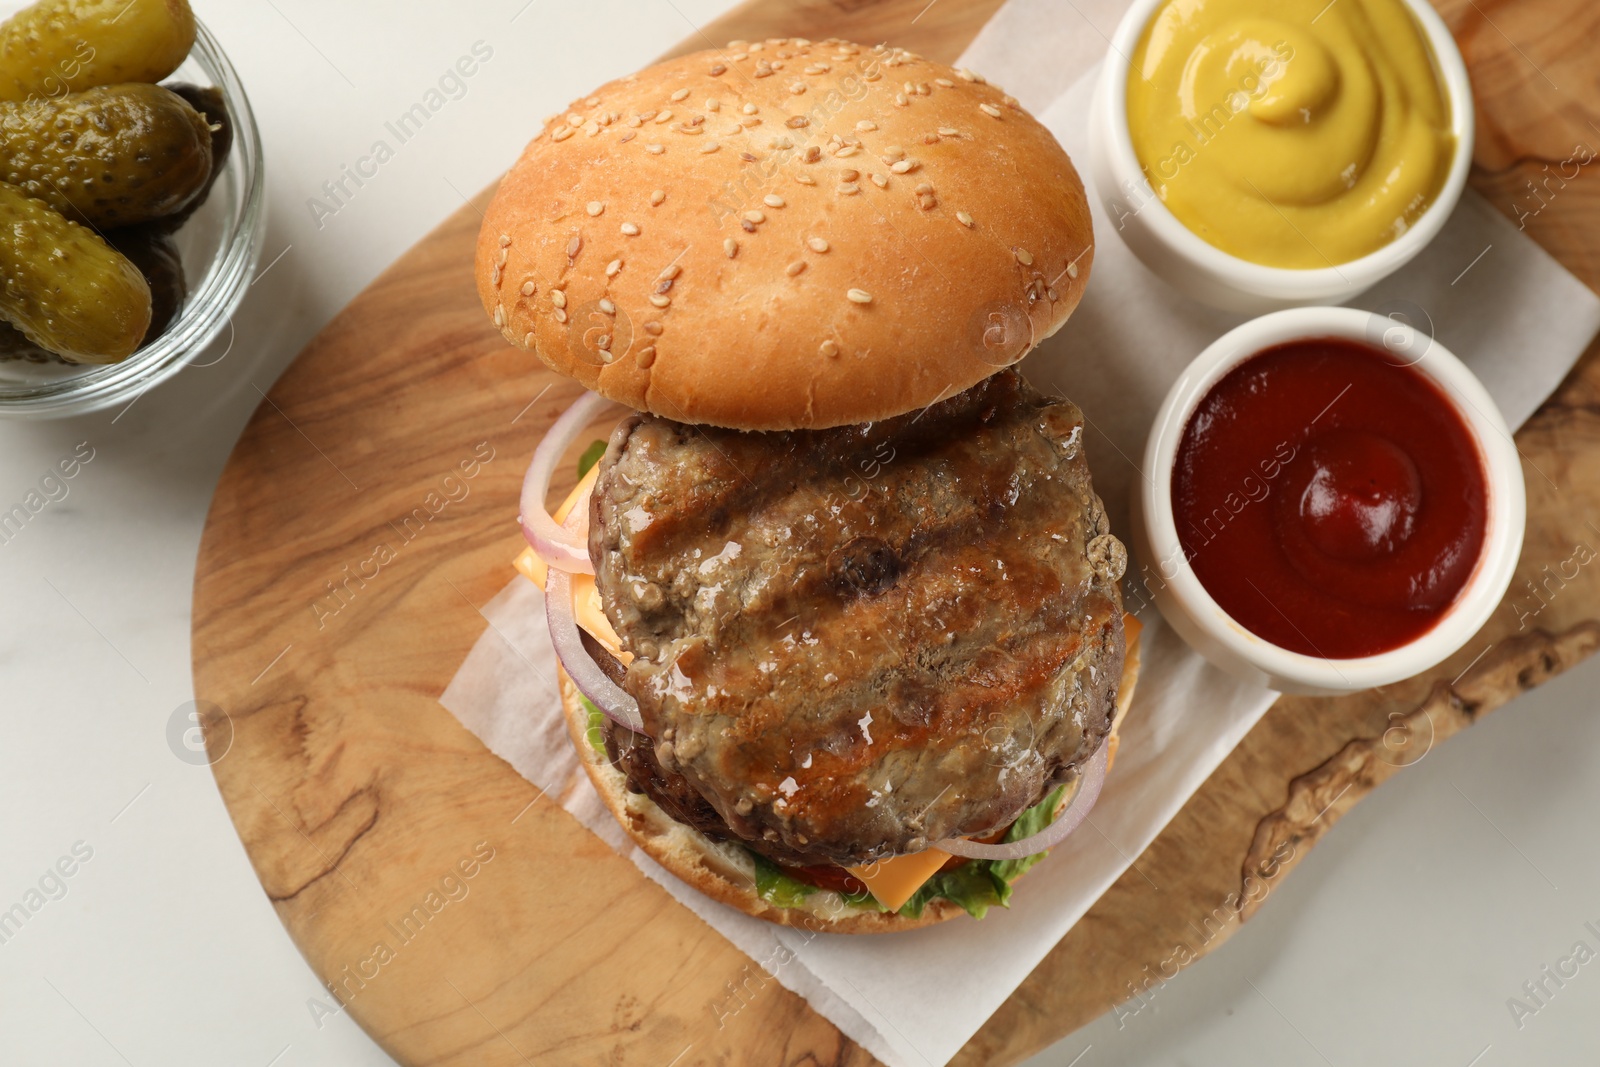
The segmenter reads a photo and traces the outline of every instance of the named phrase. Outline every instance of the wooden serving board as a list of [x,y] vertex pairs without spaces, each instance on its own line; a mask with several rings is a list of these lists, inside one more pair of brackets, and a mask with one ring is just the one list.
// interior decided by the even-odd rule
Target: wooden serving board
[[[506,583],[520,539],[512,517],[525,462],[541,433],[579,391],[504,344],[478,307],[469,267],[484,194],[443,223],[374,282],[311,343],[252,417],[220,479],[199,554],[193,612],[194,673],[220,790],[267,894],[311,965],[380,1044],[403,1064],[868,1064],[871,1058],[479,744],[436,700],[485,626],[478,609]],[[1222,943],[1345,810],[1439,741],[1600,646],[1600,569],[1571,566],[1579,546],[1600,547],[1600,364],[1594,349],[1518,436],[1530,499],[1526,550],[1509,601],[1459,656],[1419,679],[1340,699],[1282,698],[1119,882],[1094,906],[957,1058],[961,1064],[1014,1063],[1132,996],[1146,980]],[[1480,96],[1475,186],[1593,288],[1600,284],[1600,182],[1586,172],[1600,142],[1600,93],[1588,44],[1600,34],[1600,6],[1578,0],[1447,0],[1444,12],[1463,46]],[[795,35],[889,42],[952,60],[999,4],[992,0],[754,0],[705,30],[709,41]]]

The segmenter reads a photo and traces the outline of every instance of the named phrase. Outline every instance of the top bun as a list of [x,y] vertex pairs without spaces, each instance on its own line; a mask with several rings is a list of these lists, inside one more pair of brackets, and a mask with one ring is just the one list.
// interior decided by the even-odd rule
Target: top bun
[[830,427],[889,418],[960,392],[1015,361],[1064,323],[1081,297],[1093,256],[1090,216],[1081,180],[1054,137],[1011,98],[974,75],[886,46],[778,39],[692,53],[607,84],[547,123],[502,182],[485,215],[475,259],[481,301],[508,340],[609,399],[679,421],[757,430]]

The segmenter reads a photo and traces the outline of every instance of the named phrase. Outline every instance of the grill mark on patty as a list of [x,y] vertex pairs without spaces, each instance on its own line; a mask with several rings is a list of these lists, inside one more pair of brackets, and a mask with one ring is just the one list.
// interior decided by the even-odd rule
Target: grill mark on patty
[[[1007,372],[925,412],[876,426],[781,434],[740,434],[638,416],[619,428],[606,455],[594,500],[591,544],[607,612],[635,658],[627,677],[661,757],[652,773],[698,793],[736,835],[779,851],[788,861],[851,862],[909,849],[926,838],[977,833],[1005,824],[1093,751],[1109,726],[1122,655],[1120,609],[1114,584],[1090,573],[1084,545],[1104,519],[1075,448],[1082,418],[1070,404],[1042,399]],[[974,737],[1030,735],[1045,748],[1014,767],[987,766]],[[873,474],[854,498],[835,487],[842,470]],[[839,563],[862,551],[870,565]]]

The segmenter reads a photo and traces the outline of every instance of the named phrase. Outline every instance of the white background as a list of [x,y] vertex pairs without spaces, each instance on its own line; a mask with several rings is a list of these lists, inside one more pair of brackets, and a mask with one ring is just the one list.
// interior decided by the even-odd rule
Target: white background
[[[731,5],[730,0],[475,0],[471,3],[199,2],[199,12],[230,53],[250,93],[265,142],[270,213],[261,276],[238,317],[236,346],[216,367],[189,370],[127,409],[45,424],[0,423],[0,508],[20,500],[59,459],[88,441],[95,458],[0,554],[0,907],[16,904],[75,843],[94,854],[0,951],[0,1065],[365,1065],[391,1062],[344,1016],[316,1024],[306,1002],[321,991],[262,894],[205,767],[181,761],[168,744],[168,720],[190,698],[189,615],[194,560],[206,509],[228,451],[263,391],[321,325],[400,253],[506,167],[543,117],[604,80],[636,68]],[[1582,938],[1600,950],[1583,922],[1600,919],[1600,869],[1589,815],[1600,809],[1600,725],[1589,716],[1598,664],[1578,669],[1435,751],[1348,815],[1226,948],[1161,989],[1139,1014],[1104,1018],[1037,1059],[1036,1064],[1445,1064],[1591,1061],[1600,965],[1586,966],[1518,1031],[1505,1002]],[[495,50],[466,88],[320,229],[306,205],[479,40]]]

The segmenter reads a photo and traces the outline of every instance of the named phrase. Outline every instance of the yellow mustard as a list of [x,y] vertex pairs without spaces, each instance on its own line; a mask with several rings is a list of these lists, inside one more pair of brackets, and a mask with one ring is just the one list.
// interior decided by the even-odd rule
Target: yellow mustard
[[1153,189],[1178,219],[1207,242],[1240,258],[1278,268],[1326,268],[1367,255],[1400,236],[1438,196],[1451,165],[1455,145],[1449,103],[1432,50],[1419,25],[1399,0],[1170,0],[1154,14],[1132,57],[1127,87],[1127,116],[1134,148]]

